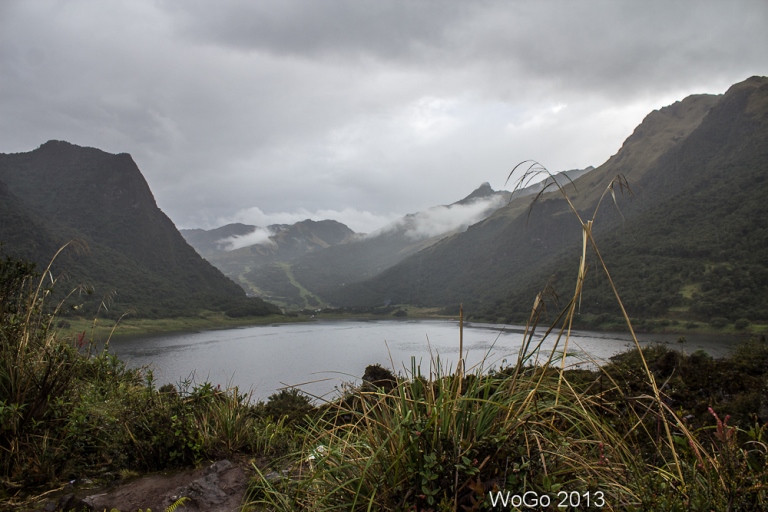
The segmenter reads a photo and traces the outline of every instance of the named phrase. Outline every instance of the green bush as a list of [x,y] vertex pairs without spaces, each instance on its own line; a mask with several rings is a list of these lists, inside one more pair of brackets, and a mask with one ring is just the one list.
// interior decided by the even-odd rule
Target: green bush
[[734,327],[738,330],[743,330],[747,328],[750,324],[749,320],[745,318],[740,318],[734,323]]
[[310,413],[314,410],[311,400],[298,389],[293,388],[281,390],[269,396],[267,403],[263,406],[262,415],[271,417],[275,420],[284,420],[287,424],[302,423],[305,419],[306,415]]

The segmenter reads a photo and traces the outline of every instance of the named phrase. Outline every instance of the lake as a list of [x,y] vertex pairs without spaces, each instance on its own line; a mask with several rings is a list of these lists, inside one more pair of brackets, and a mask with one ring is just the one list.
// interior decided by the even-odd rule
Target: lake
[[[317,321],[177,334],[114,339],[109,347],[131,367],[147,367],[152,369],[157,385],[170,382],[176,384],[186,379],[194,379],[198,384],[207,381],[223,387],[238,386],[241,391],[252,390],[254,399],[265,399],[284,386],[296,386],[316,397],[333,398],[346,383],[359,381],[367,365],[378,363],[397,372],[410,371],[412,363],[420,365],[422,374],[428,374],[437,363],[450,370],[456,369],[459,350],[459,322],[444,320],[319,320]],[[464,348],[467,369],[479,365],[486,369],[514,363],[523,339],[523,326],[466,323],[464,329]],[[577,331],[570,337],[568,365],[590,365],[590,357],[598,363],[629,348],[632,342],[628,333],[613,333]],[[687,343],[682,347],[688,354],[701,348],[717,357],[725,355],[734,342],[733,338],[698,335],[686,335]],[[638,335],[642,343],[663,342],[679,351],[678,335],[670,334]],[[553,347],[554,338],[545,340],[541,354],[546,358]],[[533,341],[538,342],[543,334],[538,332]]]

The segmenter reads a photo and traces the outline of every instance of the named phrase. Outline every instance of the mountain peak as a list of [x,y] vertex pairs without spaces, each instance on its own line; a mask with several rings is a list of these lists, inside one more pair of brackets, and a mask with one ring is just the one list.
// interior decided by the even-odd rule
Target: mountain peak
[[79,150],[95,150],[103,153],[107,153],[103,151],[95,148],[85,146],[81,146],[62,140],[51,139],[44,143],[39,146],[38,150],[66,150],[70,151]]
[[486,198],[497,194],[488,182],[483,182],[480,186],[467,196],[454,204],[465,204],[476,200],[482,198]]
[[494,191],[489,182],[483,182],[478,188],[473,191],[472,195],[478,195],[480,194],[485,195],[489,195],[493,193]]
[[72,146],[75,144],[72,144],[66,141],[60,140],[51,139],[41,145],[40,148],[45,147],[66,146]]

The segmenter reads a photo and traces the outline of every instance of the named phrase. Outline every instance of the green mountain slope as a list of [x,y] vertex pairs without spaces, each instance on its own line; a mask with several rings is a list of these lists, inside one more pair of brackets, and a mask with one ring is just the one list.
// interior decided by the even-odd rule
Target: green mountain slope
[[[617,198],[623,217],[609,204],[602,205],[595,229],[598,241],[632,315],[677,315],[684,318],[706,319],[714,315],[755,320],[765,318],[765,282],[766,260],[765,205],[768,163],[768,79],[755,77],[734,86],[724,96],[693,96],[650,114],[628,139],[620,151],[600,167],[575,181],[576,189],[565,187],[582,214],[591,216],[598,199],[611,179],[621,172],[629,178],[635,196]],[[337,289],[331,298],[336,305],[376,303],[387,301],[456,307],[461,301],[478,317],[513,320],[527,316],[535,296],[552,279],[561,295],[572,293],[578,261],[581,229],[559,194],[544,194],[528,215],[529,199],[515,200],[490,218],[407,259],[373,279],[360,284]],[[582,312],[614,313],[604,279],[592,272],[594,286],[585,291]]]
[[[211,230],[180,230],[182,234],[197,251],[225,274],[237,282],[249,293],[294,309],[320,305],[319,301],[296,281],[291,270],[291,263],[309,254],[313,254],[343,242],[353,236],[354,232],[344,224],[331,220],[315,221],[309,219],[290,225],[270,225],[266,229],[240,224],[230,224]],[[262,241],[257,243],[248,236],[254,234]],[[232,249],[233,242],[239,245],[250,244]]]
[[93,313],[103,299],[114,316],[131,307],[141,316],[169,316],[194,313],[201,308],[265,314],[279,310],[259,300],[248,300],[238,286],[202,258],[185,242],[172,223],[157,206],[146,182],[130,156],[126,154],[112,155],[96,149],[79,147],[65,142],[51,141],[28,153],[0,154],[0,193],[3,197],[1,210],[0,236],[5,254],[31,259],[44,268],[58,248],[69,240],[78,239],[86,245],[86,251],[66,250],[57,261],[54,269],[67,271],[71,285],[86,284],[94,289],[93,297],[79,297],[87,313]]
[[[465,228],[468,224],[487,217],[509,200],[510,193],[506,191],[494,191],[488,183],[484,183],[464,198],[449,205],[433,207],[425,211],[407,215],[376,233],[349,239],[344,243],[301,258],[292,265],[294,276],[309,290],[321,297],[333,299],[334,290],[375,276],[410,256]],[[459,219],[475,219],[449,229],[445,228],[441,221],[455,212]]]

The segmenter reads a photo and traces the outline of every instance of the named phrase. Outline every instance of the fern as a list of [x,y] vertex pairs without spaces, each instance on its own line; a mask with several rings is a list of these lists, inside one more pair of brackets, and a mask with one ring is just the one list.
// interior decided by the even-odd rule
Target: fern
[[190,499],[187,497],[181,497],[177,500],[166,509],[165,512],[175,512],[177,508],[184,505]]
[[[181,497],[175,501],[175,502],[165,509],[165,512],[176,512],[177,508],[184,505],[190,499],[187,497]],[[145,511],[140,508],[138,512],[153,512],[149,508]],[[111,508],[110,512],[122,512],[115,508]]]

